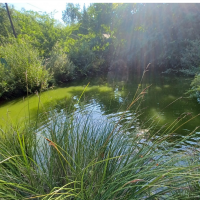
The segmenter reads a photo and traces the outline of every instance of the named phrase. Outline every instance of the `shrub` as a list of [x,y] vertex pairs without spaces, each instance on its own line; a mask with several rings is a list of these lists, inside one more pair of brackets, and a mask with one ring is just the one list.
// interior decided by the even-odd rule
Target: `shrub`
[[[11,39],[9,43],[5,43],[4,45],[0,47],[0,57],[5,60],[6,64],[1,64],[1,68],[2,74],[0,81],[1,82],[1,86],[6,93],[8,90],[14,94],[27,91],[31,92],[38,88],[45,89],[48,85],[49,73],[42,64],[42,60],[39,56],[38,51],[31,46],[28,41],[17,39]],[[12,85],[10,86],[7,85]]]
[[75,72],[75,66],[69,59],[67,55],[62,48],[59,47],[58,44],[56,44],[51,53],[51,54],[50,58],[46,60],[46,65],[47,69],[49,69],[51,74],[53,74],[55,82],[66,82],[75,78],[76,73]]
[[14,79],[14,75],[13,75],[5,64],[2,64],[0,61],[0,99],[3,96],[7,96],[11,94],[16,88],[17,84],[16,86]]
[[200,40],[193,40],[188,42],[188,46],[186,47],[184,52],[182,53],[181,58],[181,66],[184,68],[180,70],[180,71],[188,75],[194,75],[199,71],[200,63]]
[[187,92],[193,97],[197,97],[198,102],[200,102],[200,74],[197,74],[191,83],[192,88]]
[[77,67],[77,72],[81,75],[87,75],[92,73],[101,71],[102,67],[105,62],[105,60],[103,57],[103,52],[106,48],[105,44],[103,44],[101,40],[94,34],[84,35],[78,34],[79,38],[76,41],[74,45],[70,50],[69,52],[69,56],[70,58]]

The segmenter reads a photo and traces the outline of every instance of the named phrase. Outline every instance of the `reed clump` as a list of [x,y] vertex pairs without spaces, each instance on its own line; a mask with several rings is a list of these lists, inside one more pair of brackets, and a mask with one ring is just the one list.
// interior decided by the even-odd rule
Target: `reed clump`
[[[180,118],[156,131],[154,118],[149,119],[145,130],[140,127],[133,129],[129,129],[136,119],[137,115],[133,116],[131,120],[127,123],[122,123],[129,109],[136,104],[136,112],[147,91],[148,87],[140,91],[139,86],[132,101],[127,107],[127,109],[118,116],[118,120],[114,122],[102,116],[98,119],[93,111],[87,112],[79,105],[83,94],[89,83],[78,100],[75,111],[70,111],[66,109],[59,111],[54,110],[46,112],[42,115],[38,115],[35,121],[28,119],[23,126],[8,124],[5,129],[0,129],[0,199],[7,199],[88,199],[95,200],[104,199],[148,199],[198,199],[200,196],[199,183],[200,171],[199,152],[200,150],[199,143],[196,143],[194,148],[184,149],[184,142],[190,138],[195,136],[196,129],[186,136],[182,137],[174,137],[174,134],[177,129],[197,116],[195,116],[180,125],[181,120],[188,116],[188,113],[183,113]],[[145,69],[142,77],[141,82],[149,66]],[[40,97],[38,103],[38,110],[40,105]],[[40,120],[47,122],[40,124]]]
[[[194,136],[196,129],[187,136],[176,139],[173,134],[177,128],[177,121],[156,131],[154,125],[154,118],[145,132],[139,128],[129,130],[130,125],[135,119],[130,120],[130,122],[125,124],[121,123],[126,113],[122,113],[117,122],[113,122],[103,118],[96,119],[92,112],[86,113],[80,108],[71,113],[64,109],[60,112],[53,111],[45,114],[46,118],[46,124],[39,128],[30,121],[26,123],[25,127],[22,131],[17,127],[10,125],[6,130],[1,130],[0,139],[0,199],[7,199],[98,199],[197,199],[200,197],[199,182],[200,173],[199,152],[199,145],[197,142],[194,148],[186,149],[177,147],[183,146],[184,142],[189,138]],[[136,96],[127,108],[127,110],[136,102],[144,97],[146,88]],[[38,116],[37,123],[40,119],[40,116]]]

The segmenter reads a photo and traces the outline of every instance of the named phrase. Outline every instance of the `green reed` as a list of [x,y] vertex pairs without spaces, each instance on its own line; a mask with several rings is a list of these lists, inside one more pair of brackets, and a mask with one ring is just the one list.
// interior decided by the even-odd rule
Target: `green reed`
[[[60,113],[55,110],[46,112],[42,115],[37,115],[37,122],[29,120],[23,125],[23,129],[16,125],[9,124],[5,130],[0,129],[0,199],[68,199],[87,200],[128,199],[198,199],[200,196],[200,187],[199,183],[200,171],[199,152],[200,150],[198,142],[193,148],[187,149],[178,149],[177,146],[183,144],[183,142],[194,135],[197,128],[186,136],[180,139],[173,136],[177,128],[178,120],[164,126],[158,130],[155,129],[156,123],[156,117],[150,120],[151,122],[144,133],[142,127],[129,130],[129,127],[133,124],[136,117],[127,124],[123,124],[122,121],[125,117],[126,111],[128,110],[144,97],[146,88],[135,96],[132,102],[127,106],[127,110],[120,115],[118,121],[114,122],[104,118],[98,119],[94,119],[91,112],[87,112],[79,106],[73,113],[64,108]],[[37,126],[41,119],[46,118],[46,125]],[[77,105],[81,103],[79,98]],[[187,114],[182,116],[183,119]]]

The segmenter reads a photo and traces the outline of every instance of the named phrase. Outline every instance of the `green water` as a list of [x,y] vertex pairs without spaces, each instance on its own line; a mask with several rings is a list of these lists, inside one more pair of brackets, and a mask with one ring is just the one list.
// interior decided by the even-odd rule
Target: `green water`
[[[164,125],[170,125],[176,119],[180,118],[180,124],[186,123],[175,132],[176,134],[185,135],[193,131],[196,127],[200,125],[200,115],[187,123],[185,122],[200,113],[200,104],[194,99],[190,99],[185,93],[190,86],[191,78],[175,75],[167,76],[152,70],[146,73],[141,84],[140,83],[142,73],[129,72],[127,77],[123,77],[118,74],[111,74],[90,78],[77,80],[58,88],[50,89],[47,91],[40,94],[40,97],[35,94],[28,97],[22,97],[11,101],[5,102],[0,105],[0,126],[4,128],[6,124],[11,122],[16,124],[25,119],[29,119],[34,120],[39,114],[44,113],[50,109],[62,110],[62,108],[69,107],[73,110],[80,106],[87,111],[88,110],[95,113],[95,117],[102,118],[112,119],[115,121],[119,118],[119,114],[126,110],[128,105],[130,104],[134,97],[138,88],[138,94],[147,87],[151,85],[145,92],[147,92],[142,100],[133,105],[129,111],[127,111],[125,116],[121,123],[126,123],[131,120],[134,116],[139,115],[134,124],[129,129],[133,129],[142,125],[143,129],[148,127],[148,123],[144,124],[153,116],[157,125],[156,129],[158,129]],[[181,114],[186,112],[189,114],[181,121]],[[196,133],[198,134],[200,130],[196,129]],[[82,93],[86,86],[83,96]]]

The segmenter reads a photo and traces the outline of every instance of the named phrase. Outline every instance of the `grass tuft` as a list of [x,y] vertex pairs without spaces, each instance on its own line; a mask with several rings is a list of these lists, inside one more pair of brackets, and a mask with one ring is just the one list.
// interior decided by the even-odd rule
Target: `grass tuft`
[[[87,199],[91,200],[124,199],[199,199],[200,195],[200,186],[199,184],[200,170],[199,154],[200,148],[197,142],[193,148],[179,148],[190,138],[194,136],[197,128],[186,136],[181,138],[174,136],[174,132],[181,127],[180,121],[189,114],[185,112],[178,121],[178,118],[170,124],[164,126],[157,130],[154,118],[150,119],[148,128],[144,129],[138,127],[134,129],[130,129],[136,116],[128,123],[122,123],[127,112],[130,108],[144,97],[146,88],[137,94],[124,112],[120,113],[116,122],[109,120],[97,119],[94,114],[85,111],[79,106],[81,98],[79,98],[76,111],[70,112],[66,109],[62,109],[59,113],[55,110],[45,113],[46,119],[46,123],[39,128],[30,121],[27,122],[24,129],[11,125],[3,131],[1,128],[0,141],[0,199],[72,199],[83,200]],[[37,115],[36,124],[41,120],[42,115]],[[188,122],[193,118],[183,123],[183,124]]]

